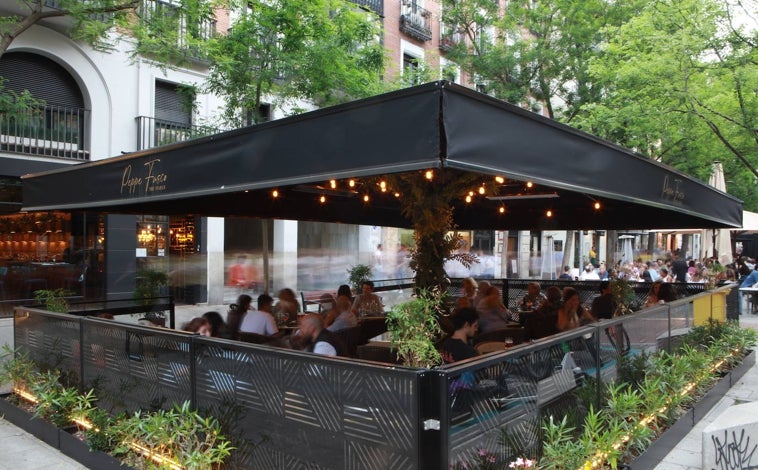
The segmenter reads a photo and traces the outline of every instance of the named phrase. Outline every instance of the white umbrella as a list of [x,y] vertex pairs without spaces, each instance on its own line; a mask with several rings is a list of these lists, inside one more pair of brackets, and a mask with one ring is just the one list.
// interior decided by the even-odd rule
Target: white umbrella
[[556,271],[554,254],[553,241],[553,237],[548,235],[545,249],[543,251],[541,271],[541,279],[551,280],[556,278]]
[[[704,230],[703,236],[703,240],[701,244],[705,258],[706,257],[714,256],[714,249],[718,254],[718,261],[722,264],[728,264],[732,262],[731,238],[729,229],[713,229],[709,230]],[[726,192],[726,187],[723,167],[720,161],[714,161],[713,164],[711,176],[709,180],[709,184],[722,192]]]
[[633,244],[634,236],[630,235],[623,235],[619,237],[622,243],[622,263],[632,263],[634,255],[633,254]]

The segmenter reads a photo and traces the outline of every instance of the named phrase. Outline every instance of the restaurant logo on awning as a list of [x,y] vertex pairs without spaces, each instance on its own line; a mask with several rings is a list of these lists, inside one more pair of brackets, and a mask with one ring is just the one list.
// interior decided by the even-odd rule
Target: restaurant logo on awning
[[682,204],[685,198],[685,194],[682,188],[680,187],[682,180],[678,178],[671,179],[668,174],[664,178],[661,196],[661,200],[667,200],[675,204]]
[[160,171],[159,163],[161,159],[154,159],[144,163],[142,171],[137,170],[133,170],[132,164],[127,165],[124,169],[122,176],[121,187],[121,195],[125,194],[130,196],[137,195],[148,195],[154,193],[165,191],[167,187],[166,183],[167,179],[167,174]]

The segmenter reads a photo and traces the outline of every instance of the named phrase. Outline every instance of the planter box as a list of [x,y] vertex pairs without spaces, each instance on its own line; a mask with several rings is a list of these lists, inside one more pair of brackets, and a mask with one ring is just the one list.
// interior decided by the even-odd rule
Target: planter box
[[59,430],[60,447],[60,451],[83,465],[89,468],[101,470],[126,470],[132,467],[123,466],[120,460],[108,454],[101,451],[91,451],[85,442],[66,430]]
[[747,371],[755,365],[756,351],[754,350],[745,357],[742,362],[728,372],[690,409],[671,426],[649,447],[626,467],[632,469],[648,470],[656,467],[670,452],[692,429]]
[[53,447],[59,449],[59,438],[57,426],[42,419],[34,417],[33,413],[18,407],[7,400],[8,395],[0,397],[0,414],[9,422],[29,433]]

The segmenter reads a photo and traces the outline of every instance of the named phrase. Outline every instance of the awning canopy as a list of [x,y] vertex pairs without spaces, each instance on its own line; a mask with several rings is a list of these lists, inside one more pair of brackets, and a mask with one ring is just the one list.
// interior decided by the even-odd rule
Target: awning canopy
[[[23,204],[25,210],[100,210],[104,212],[159,214],[191,214],[211,216],[240,216],[410,227],[392,190],[364,202],[361,181],[388,174],[433,170],[453,177],[465,173],[480,175],[487,193],[466,204],[464,193],[455,204],[455,222],[460,229],[623,229],[644,226],[664,228],[691,227],[738,227],[742,225],[742,202],[682,173],[626,149],[483,94],[444,81],[432,83],[237,130],[58,170],[23,177]],[[354,188],[346,185],[349,178],[358,182]],[[336,190],[328,183],[335,179]]]

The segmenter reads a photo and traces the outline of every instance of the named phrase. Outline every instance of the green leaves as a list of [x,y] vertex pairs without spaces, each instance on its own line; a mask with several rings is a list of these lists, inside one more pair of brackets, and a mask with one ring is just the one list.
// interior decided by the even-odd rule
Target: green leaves
[[405,365],[412,367],[430,368],[440,364],[442,360],[440,354],[435,345],[435,341],[440,337],[441,331],[438,321],[438,313],[441,302],[439,296],[429,292],[423,292],[414,299],[394,307],[387,315],[387,324],[391,339],[391,344]]

